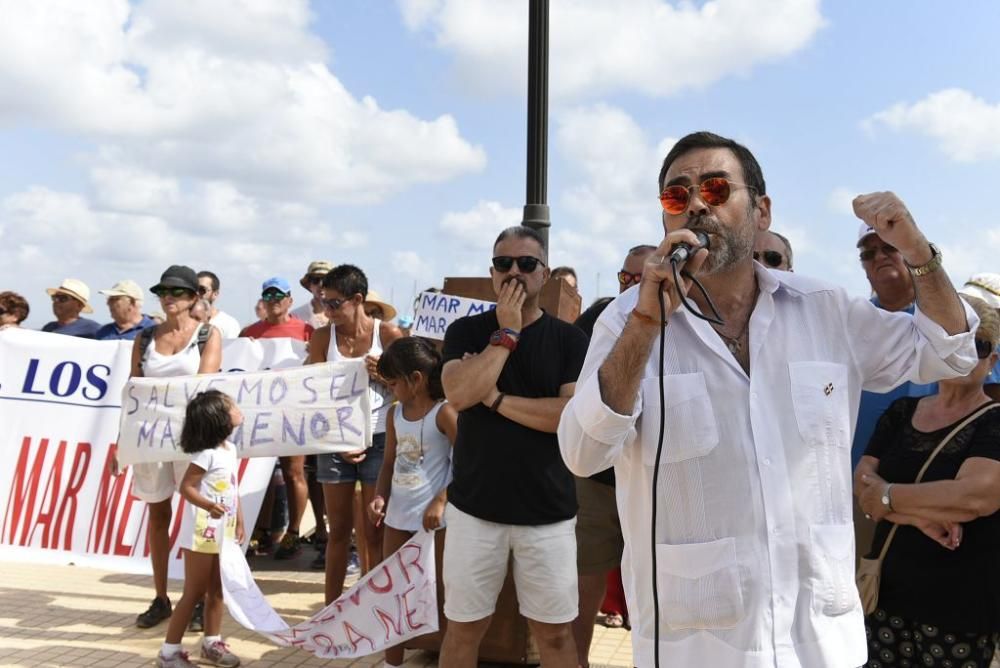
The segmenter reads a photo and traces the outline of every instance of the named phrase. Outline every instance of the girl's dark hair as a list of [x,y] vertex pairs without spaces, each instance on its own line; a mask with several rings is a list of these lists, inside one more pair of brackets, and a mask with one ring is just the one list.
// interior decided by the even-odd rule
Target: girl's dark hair
[[228,438],[234,428],[230,411],[233,400],[226,394],[218,390],[210,389],[197,394],[187,405],[180,439],[182,450],[186,453],[191,454],[217,447]]
[[432,399],[440,400],[445,398],[441,379],[442,358],[440,353],[434,345],[422,337],[411,336],[398,339],[389,345],[380,357],[377,366],[378,373],[386,379],[407,379],[413,372],[420,371],[428,380],[428,392]]

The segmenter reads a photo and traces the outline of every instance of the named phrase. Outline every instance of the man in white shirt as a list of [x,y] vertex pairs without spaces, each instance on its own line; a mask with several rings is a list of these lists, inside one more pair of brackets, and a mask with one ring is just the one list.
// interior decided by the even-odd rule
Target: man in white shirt
[[[625,543],[623,578],[631,617],[634,665],[839,668],[865,664],[867,651],[861,606],[854,582],[850,444],[861,388],[883,391],[905,380],[924,382],[966,374],[976,362],[972,333],[979,320],[961,303],[940,264],[940,252],[928,243],[901,201],[891,193],[864,195],[854,201],[855,213],[901,253],[911,267],[919,298],[915,316],[881,311],[865,299],[850,297],[842,290],[793,273],[770,272],[752,261],[754,234],[770,226],[770,203],[758,163],[744,146],[710,133],[697,133],[681,139],[666,156],[659,180],[666,238],[646,263],[640,283],[616,299],[599,318],[575,393],[563,413],[558,432],[562,454],[573,473],[586,476],[614,464]],[[683,268],[701,280],[724,325],[711,325],[680,306],[668,256],[676,243],[697,244],[696,230],[709,234],[711,251],[698,250]],[[684,278],[682,289],[700,314],[713,314],[709,301]],[[668,323],[661,329],[660,296]]]
[[232,316],[216,308],[214,303],[220,295],[220,282],[218,276],[210,271],[204,270],[198,272],[199,294],[210,306],[209,323],[219,329],[223,339],[238,338],[242,328],[237,320]]

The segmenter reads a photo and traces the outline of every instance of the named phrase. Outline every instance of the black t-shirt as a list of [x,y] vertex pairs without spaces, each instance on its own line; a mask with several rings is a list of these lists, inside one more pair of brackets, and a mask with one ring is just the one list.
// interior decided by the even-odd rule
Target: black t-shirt
[[[981,633],[1000,631],[1000,516],[999,512],[963,524],[962,543],[954,552],[944,548],[914,527],[901,524],[883,562],[879,607],[907,619],[947,629]],[[880,418],[865,454],[879,459],[878,474],[888,482],[912,484],[930,454],[961,420],[928,434],[912,428],[912,420],[919,398],[905,397],[895,401]],[[1000,408],[994,408],[960,431],[934,459],[921,482],[954,479],[965,460],[973,456],[1000,460]],[[884,520],[878,523],[869,557],[877,558],[892,525]]]
[[[459,510],[486,521],[518,525],[544,525],[566,520],[575,516],[577,510],[574,479],[561,458],[556,434],[534,430],[494,413],[480,403],[459,413],[457,437],[453,453],[454,478],[448,490],[448,498]],[[577,327],[544,314],[522,330],[517,348],[508,358],[497,382],[499,391],[510,395],[531,398],[558,397],[561,385],[577,382],[588,344],[586,336]],[[489,336],[499,328],[494,311],[455,320],[445,333],[444,362],[463,358],[464,353],[481,353],[489,344]]]

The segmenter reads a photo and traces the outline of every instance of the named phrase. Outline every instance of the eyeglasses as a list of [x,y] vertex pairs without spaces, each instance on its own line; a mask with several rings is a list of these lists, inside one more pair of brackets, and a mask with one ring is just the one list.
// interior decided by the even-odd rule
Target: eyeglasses
[[633,273],[622,270],[617,273],[617,275],[620,285],[628,286],[634,283],[639,283],[643,273]]
[[152,291],[156,296],[162,299],[168,296],[179,298],[192,296],[196,293],[188,288],[178,287],[158,287]]
[[207,287],[202,285],[199,285],[197,292],[198,294],[203,296],[210,292],[210,288]]
[[351,300],[345,299],[337,298],[335,299],[323,300],[323,303],[329,308],[333,310],[337,310],[345,303]]
[[317,285],[321,284],[324,278],[324,275],[320,274],[318,275],[312,275],[308,276],[306,282],[311,285]]
[[988,341],[976,338],[974,340],[978,359],[987,359],[994,350],[993,344]]
[[58,293],[51,296],[52,301],[56,303],[64,303],[73,300],[74,298],[68,295],[60,293]]
[[697,187],[702,200],[712,206],[719,206],[723,204],[729,199],[733,187],[743,187],[754,190],[752,186],[733,182],[723,177],[712,177],[706,179],[699,184],[683,185],[671,185],[666,187],[660,195],[660,200],[664,210],[671,215],[677,215],[684,212],[689,203],[691,191]]
[[275,290],[265,292],[261,295],[261,299],[267,302],[274,302],[282,300],[289,295],[280,291]]
[[881,244],[883,245],[862,250],[859,254],[860,260],[863,262],[867,262],[874,259],[879,249],[886,255],[895,254],[899,252],[897,248],[888,244]]
[[521,256],[517,257],[507,256],[497,256],[492,258],[492,264],[495,270],[502,273],[508,273],[516,262],[519,270],[523,273],[531,273],[535,271],[539,265],[545,266],[543,262],[537,258],[530,256]]
[[752,255],[754,260],[761,262],[772,268],[777,268],[782,264],[784,257],[780,252],[772,250],[766,250],[761,252],[754,251]]

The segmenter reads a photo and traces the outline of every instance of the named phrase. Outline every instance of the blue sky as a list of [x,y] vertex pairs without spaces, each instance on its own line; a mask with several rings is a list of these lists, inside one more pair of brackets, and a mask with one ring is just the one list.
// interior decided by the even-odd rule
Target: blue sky
[[[372,286],[406,313],[415,288],[440,284],[444,276],[486,274],[492,240],[501,228],[519,220],[524,198],[525,98],[527,0],[264,0],[0,1],[0,288],[21,291],[34,306],[28,325],[41,326],[51,315],[44,289],[69,276],[85,280],[94,292],[126,277],[150,286],[172,262],[213,269],[223,278],[222,307],[247,323],[262,280],[275,273],[296,280],[313,258],[356,263],[368,272]],[[626,248],[662,238],[655,181],[659,163],[674,138],[705,128],[746,142],[761,162],[773,201],[774,229],[792,237],[798,270],[868,293],[853,244],[859,223],[848,210],[852,195],[890,189],[902,197],[929,238],[943,247],[947,270],[959,284],[974,272],[995,271],[1000,232],[984,187],[1000,178],[1000,77],[991,58],[1000,6],[993,2],[930,3],[788,0],[722,0],[706,3],[653,0],[552,0],[552,35],[549,198],[553,217],[551,262],[576,266],[585,302],[616,291],[614,277]],[[97,319],[108,319],[98,295]]]

